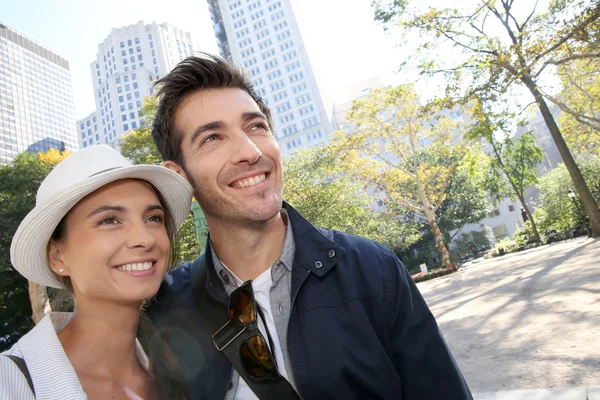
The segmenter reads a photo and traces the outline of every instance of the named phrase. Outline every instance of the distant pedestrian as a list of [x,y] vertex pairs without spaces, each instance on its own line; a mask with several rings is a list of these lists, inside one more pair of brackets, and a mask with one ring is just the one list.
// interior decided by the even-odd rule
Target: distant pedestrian
[[529,220],[527,213],[524,208],[521,208],[521,214],[524,222],[530,221]]

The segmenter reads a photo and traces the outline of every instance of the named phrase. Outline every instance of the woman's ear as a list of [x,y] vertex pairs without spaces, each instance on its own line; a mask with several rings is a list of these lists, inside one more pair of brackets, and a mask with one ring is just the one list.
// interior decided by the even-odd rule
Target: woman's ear
[[57,274],[61,276],[68,276],[70,275],[67,267],[63,261],[61,252],[60,247],[57,242],[53,239],[51,239],[48,244],[47,253],[48,261],[52,270]]

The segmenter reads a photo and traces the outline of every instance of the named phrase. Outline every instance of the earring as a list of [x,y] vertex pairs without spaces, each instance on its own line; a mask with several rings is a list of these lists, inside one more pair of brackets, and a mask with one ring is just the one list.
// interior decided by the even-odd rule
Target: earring
[[65,270],[61,268],[60,270],[59,268],[59,273],[63,273],[64,271]]

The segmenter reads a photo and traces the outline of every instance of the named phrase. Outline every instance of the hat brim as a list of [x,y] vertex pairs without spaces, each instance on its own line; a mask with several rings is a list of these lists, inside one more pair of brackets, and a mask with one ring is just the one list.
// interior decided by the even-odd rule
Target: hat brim
[[116,168],[90,177],[72,186],[50,198],[42,204],[37,205],[24,219],[19,226],[13,238],[11,245],[11,261],[16,270],[29,280],[49,287],[62,288],[62,284],[53,273],[47,260],[47,245],[53,233],[60,222],[73,206],[86,196],[105,185],[121,179],[139,179],[149,182],[162,195],[177,230],[181,227],[190,211],[192,195],[192,188],[188,182],[176,173],[162,166],[150,165],[132,165],[134,166]]

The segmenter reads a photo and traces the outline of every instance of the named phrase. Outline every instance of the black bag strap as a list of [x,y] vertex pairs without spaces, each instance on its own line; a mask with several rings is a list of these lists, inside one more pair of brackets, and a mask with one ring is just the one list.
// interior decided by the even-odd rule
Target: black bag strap
[[14,362],[25,377],[29,386],[35,397],[35,390],[34,388],[32,379],[25,361],[24,360],[24,359],[17,356],[11,355],[5,355]]
[[227,307],[217,301],[209,295],[206,289],[206,283],[210,272],[206,265],[206,259],[210,250],[206,250],[204,254],[197,259],[191,269],[191,283],[196,303],[200,311],[210,322],[212,331],[215,332],[219,331],[219,343],[214,343],[216,349],[224,354],[241,377],[260,400],[300,400],[299,396],[288,381],[284,377],[274,380],[255,380],[245,369],[240,356],[240,348],[248,336],[240,328],[228,323],[229,319],[227,311]]

